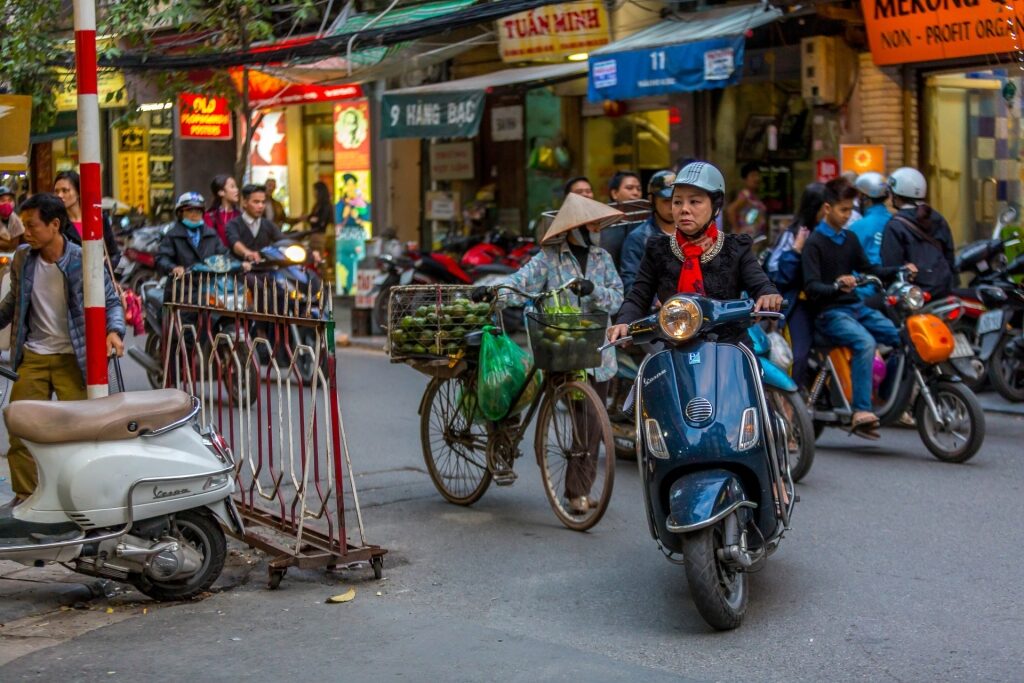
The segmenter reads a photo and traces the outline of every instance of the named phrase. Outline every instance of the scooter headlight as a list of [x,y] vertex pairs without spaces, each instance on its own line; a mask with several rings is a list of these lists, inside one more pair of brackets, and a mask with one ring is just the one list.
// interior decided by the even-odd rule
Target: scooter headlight
[[702,311],[696,301],[690,297],[678,296],[668,300],[661,308],[658,319],[663,333],[670,338],[680,341],[689,339],[696,335],[703,323]]
[[925,304],[925,299],[924,292],[918,287],[913,285],[909,285],[904,287],[901,293],[902,304],[909,310],[920,310]]
[[305,263],[308,255],[306,249],[302,246],[297,244],[293,244],[284,249],[283,254],[287,260],[293,263]]

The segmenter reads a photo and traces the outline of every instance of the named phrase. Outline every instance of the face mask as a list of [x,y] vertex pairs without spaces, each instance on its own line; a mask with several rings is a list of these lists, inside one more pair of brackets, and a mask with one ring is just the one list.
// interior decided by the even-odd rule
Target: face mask
[[185,226],[191,230],[197,230],[203,226],[204,224],[203,220],[198,220],[184,219],[183,217],[182,222]]
[[12,215],[14,207],[13,203],[9,202],[0,203],[0,219],[6,220]]

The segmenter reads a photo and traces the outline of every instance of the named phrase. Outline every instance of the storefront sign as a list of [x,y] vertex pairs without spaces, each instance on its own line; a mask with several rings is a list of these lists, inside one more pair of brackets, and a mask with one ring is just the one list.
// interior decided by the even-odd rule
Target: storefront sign
[[132,152],[122,152],[118,158],[118,192],[121,200],[144,213],[148,213],[149,203],[149,191],[148,152],[134,151]]
[[481,91],[411,94],[384,94],[382,107],[383,138],[424,138],[447,137],[469,138],[477,136],[482,117],[485,92]]
[[0,138],[0,171],[21,172],[28,170],[29,144],[32,104],[32,96],[18,95],[0,95],[0,130],[4,131]]
[[523,139],[523,107],[519,105],[495,107],[491,109],[491,139],[496,142],[503,141],[518,141]]
[[473,143],[469,142],[443,143],[431,145],[429,158],[431,179],[438,181],[472,179],[475,174]]
[[686,43],[647,50],[628,51],[596,56],[590,62],[588,85],[588,97],[591,102],[630,99],[679,92],[687,92],[724,87],[738,83],[742,70],[745,42],[744,36],[732,36],[691,43]]
[[[125,77],[122,71],[114,69],[100,69],[97,73],[97,83],[98,103],[100,108],[110,108],[123,107],[127,105],[127,95]],[[55,103],[58,111],[77,111],[77,82],[75,70],[59,68],[55,70],[59,82],[55,90]],[[107,39],[98,39],[96,45],[99,52],[108,49],[114,45],[114,41]],[[68,51],[75,51],[74,41],[68,41],[63,44]]]
[[358,265],[365,255],[365,243],[372,235],[371,173],[372,141],[369,102],[365,99],[334,105],[334,178],[336,249],[336,285],[339,293],[356,294]]
[[858,145],[841,145],[841,172],[853,172],[859,175],[866,172],[875,172],[884,174],[886,170],[885,159],[885,145],[874,145],[860,144]]
[[838,161],[834,158],[823,158],[816,161],[816,182],[826,183],[838,177],[840,173]]
[[1024,5],[1016,5],[999,0],[865,0],[861,4],[865,18],[870,47],[875,64],[879,66],[914,62],[924,62],[982,55],[995,55],[1015,51],[1013,33],[1019,35],[1024,28]]
[[[249,100],[252,107],[258,109],[296,104],[311,104],[319,102],[355,99],[363,97],[362,87],[357,84],[350,84],[327,86],[291,82],[250,68],[249,73]],[[237,68],[231,70],[231,76],[237,88],[241,92],[243,69]]]
[[449,221],[455,221],[459,213],[459,194],[453,192],[435,191],[426,193],[426,206],[425,215],[428,220]]
[[586,53],[609,43],[609,19],[603,3],[599,0],[587,0],[548,6],[512,15],[498,21],[499,47],[503,61],[516,62],[560,57],[576,53]]
[[184,139],[228,140],[233,137],[233,116],[227,99],[222,97],[185,93],[179,95],[179,136]]
[[[258,184],[264,184],[272,178],[276,184],[274,198],[281,202],[286,214],[289,208],[289,174],[288,174],[286,113],[283,109],[264,113],[253,133],[250,157],[251,181]],[[284,217],[274,216],[273,221],[280,225]]]

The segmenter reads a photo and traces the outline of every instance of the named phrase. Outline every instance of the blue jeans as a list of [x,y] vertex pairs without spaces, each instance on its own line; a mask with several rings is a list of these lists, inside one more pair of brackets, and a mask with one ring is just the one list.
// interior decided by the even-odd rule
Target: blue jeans
[[898,347],[900,340],[898,330],[881,312],[871,309],[860,303],[826,309],[819,314],[816,324],[819,332],[837,345],[849,348],[852,353],[851,371],[853,388],[852,408],[856,411],[872,411],[872,369],[877,343]]

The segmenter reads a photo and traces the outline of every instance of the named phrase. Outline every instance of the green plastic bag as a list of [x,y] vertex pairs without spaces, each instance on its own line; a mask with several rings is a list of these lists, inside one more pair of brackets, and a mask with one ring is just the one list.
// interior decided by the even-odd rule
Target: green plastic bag
[[485,326],[481,344],[477,386],[477,408],[488,420],[499,420],[507,415],[520,390],[524,386],[531,364],[530,356],[504,333],[498,335],[492,334],[493,326]]

